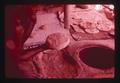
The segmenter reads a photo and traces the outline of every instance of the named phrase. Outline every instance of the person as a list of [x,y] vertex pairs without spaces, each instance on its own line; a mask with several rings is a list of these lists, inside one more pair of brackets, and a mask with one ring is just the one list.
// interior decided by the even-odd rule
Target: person
[[6,62],[5,60],[6,64],[5,65],[6,77],[10,78],[13,77],[20,77],[20,74],[17,68],[17,63],[19,62],[19,58],[23,50],[22,49],[23,44],[24,42],[27,38],[31,32],[35,23],[36,19],[35,16],[32,11],[32,6],[27,6],[20,5],[16,6],[7,6],[5,10],[5,33],[6,49]]

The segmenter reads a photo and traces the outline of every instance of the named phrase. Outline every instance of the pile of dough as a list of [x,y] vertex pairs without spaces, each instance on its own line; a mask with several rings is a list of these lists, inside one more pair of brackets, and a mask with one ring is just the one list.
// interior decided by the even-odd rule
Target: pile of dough
[[46,42],[49,47],[50,48],[60,50],[68,46],[70,42],[70,40],[69,36],[68,36],[63,33],[52,33],[54,34],[50,34],[47,38]]

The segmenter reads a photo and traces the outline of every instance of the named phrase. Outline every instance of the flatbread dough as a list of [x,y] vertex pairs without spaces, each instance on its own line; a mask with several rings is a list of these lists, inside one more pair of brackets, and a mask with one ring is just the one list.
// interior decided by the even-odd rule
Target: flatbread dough
[[69,45],[70,41],[70,38],[66,35],[63,33],[54,33],[50,35],[47,37],[47,38],[46,42],[49,47],[50,48],[60,50],[64,48]]

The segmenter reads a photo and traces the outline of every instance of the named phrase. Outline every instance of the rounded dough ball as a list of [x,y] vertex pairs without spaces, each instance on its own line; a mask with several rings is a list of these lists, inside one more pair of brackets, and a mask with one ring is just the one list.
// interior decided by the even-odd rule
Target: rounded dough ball
[[47,38],[46,42],[49,47],[50,48],[60,50],[68,46],[70,42],[70,38],[66,35],[63,33],[52,33],[54,34],[50,34]]

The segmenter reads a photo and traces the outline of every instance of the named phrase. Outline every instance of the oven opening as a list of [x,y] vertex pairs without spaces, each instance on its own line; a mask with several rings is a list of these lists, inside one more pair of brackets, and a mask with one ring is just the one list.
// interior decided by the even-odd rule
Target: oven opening
[[79,56],[82,61],[87,65],[95,68],[104,69],[108,69],[113,67],[114,65],[114,50],[111,49],[107,47],[88,47],[90,48],[86,48],[79,52]]

